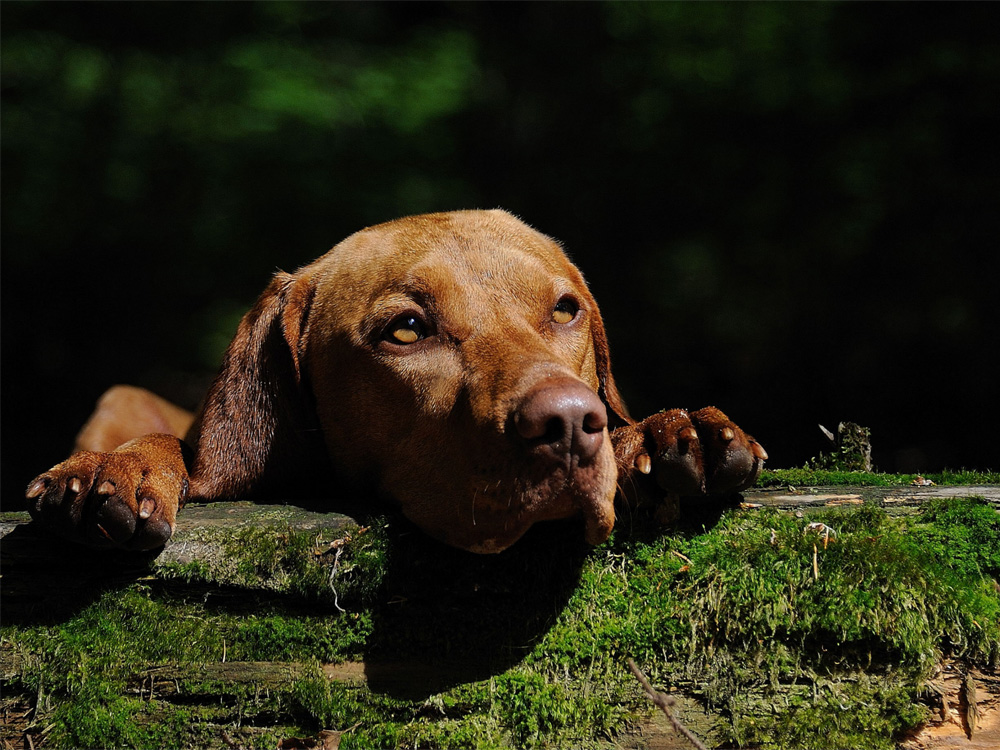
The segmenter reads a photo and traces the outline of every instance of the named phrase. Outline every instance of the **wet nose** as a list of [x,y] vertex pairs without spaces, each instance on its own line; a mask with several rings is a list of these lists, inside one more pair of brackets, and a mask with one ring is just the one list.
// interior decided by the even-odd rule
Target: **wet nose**
[[521,402],[514,415],[515,430],[530,452],[542,458],[562,462],[568,459],[577,464],[586,464],[594,460],[602,445],[608,421],[606,408],[596,393],[580,381],[560,378],[544,381],[530,390]]

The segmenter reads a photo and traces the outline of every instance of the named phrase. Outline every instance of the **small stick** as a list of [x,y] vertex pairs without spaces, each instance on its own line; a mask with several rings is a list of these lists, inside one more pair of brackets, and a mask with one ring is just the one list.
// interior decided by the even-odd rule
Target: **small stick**
[[687,563],[693,566],[693,563],[690,558],[689,558],[675,550],[670,551],[676,556]]
[[638,668],[633,660],[629,658],[628,663],[632,672],[639,682],[648,698],[662,710],[676,731],[685,737],[699,750],[707,750],[706,746],[689,730],[678,720],[671,709],[675,702],[673,698],[655,691],[644,675]]

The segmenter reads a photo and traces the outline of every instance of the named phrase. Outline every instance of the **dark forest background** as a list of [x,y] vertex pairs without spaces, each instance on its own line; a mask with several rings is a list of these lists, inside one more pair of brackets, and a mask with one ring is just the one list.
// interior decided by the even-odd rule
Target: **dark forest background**
[[871,427],[877,468],[904,471],[998,467],[997,328],[998,214],[1000,210],[1000,8],[996,4],[538,3],[2,3],[2,480],[8,508],[33,476],[63,457],[100,392],[115,382],[144,385],[186,406],[195,406],[240,318],[276,268],[294,270],[360,227],[414,212],[501,206],[564,242],[603,306],[619,385],[635,414],[676,406],[718,405],[762,441],[777,467],[798,466],[825,446],[816,424],[852,420]]

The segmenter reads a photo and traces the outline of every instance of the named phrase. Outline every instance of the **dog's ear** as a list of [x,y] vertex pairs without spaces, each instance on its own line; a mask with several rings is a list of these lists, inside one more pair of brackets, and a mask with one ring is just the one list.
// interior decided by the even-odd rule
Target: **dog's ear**
[[595,357],[597,374],[599,385],[598,394],[609,410],[609,427],[613,429],[628,424],[634,423],[628,412],[627,408],[617,389],[611,370],[609,349],[606,332],[595,302],[592,307],[594,311],[591,324],[591,334]]
[[192,480],[192,496],[223,498],[249,497],[265,487],[279,491],[298,476],[304,461],[314,459],[319,434],[310,404],[311,398],[300,362],[307,331],[308,315],[315,288],[309,276],[278,273],[241,322],[189,437],[197,450]]

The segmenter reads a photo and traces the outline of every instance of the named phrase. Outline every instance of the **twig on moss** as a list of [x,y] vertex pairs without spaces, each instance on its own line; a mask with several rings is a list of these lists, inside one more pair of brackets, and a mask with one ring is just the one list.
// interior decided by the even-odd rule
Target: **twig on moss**
[[692,560],[679,552],[675,550],[671,550],[672,554],[673,554],[685,562],[689,565],[693,565]]
[[699,750],[707,750],[706,746],[688,729],[684,726],[674,714],[672,708],[676,701],[671,697],[654,690],[645,676],[638,668],[633,660],[629,658],[628,662],[630,669],[639,682],[648,698],[664,713],[676,731],[685,737]]

